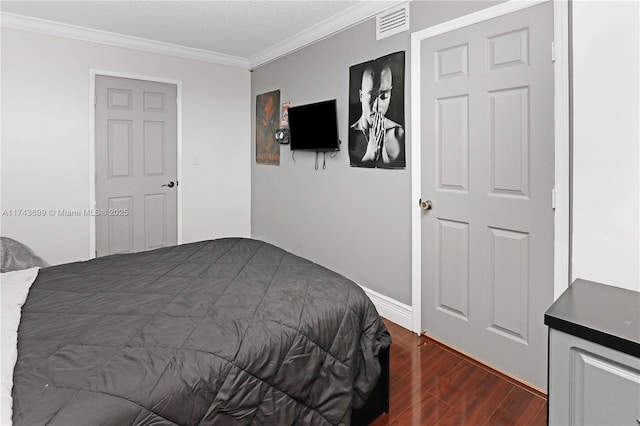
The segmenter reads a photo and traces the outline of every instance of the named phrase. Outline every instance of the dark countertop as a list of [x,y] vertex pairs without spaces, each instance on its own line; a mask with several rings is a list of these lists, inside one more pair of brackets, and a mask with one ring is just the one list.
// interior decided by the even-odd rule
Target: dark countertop
[[555,301],[545,314],[545,324],[552,328],[640,358],[640,293],[625,289],[584,280],[578,279]]

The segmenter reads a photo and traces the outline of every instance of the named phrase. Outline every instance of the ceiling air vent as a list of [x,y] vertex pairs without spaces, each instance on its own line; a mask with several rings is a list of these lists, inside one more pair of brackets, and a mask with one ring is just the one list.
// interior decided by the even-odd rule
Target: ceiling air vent
[[376,16],[376,39],[379,40],[404,31],[409,30],[409,4],[407,3],[401,7],[386,11]]

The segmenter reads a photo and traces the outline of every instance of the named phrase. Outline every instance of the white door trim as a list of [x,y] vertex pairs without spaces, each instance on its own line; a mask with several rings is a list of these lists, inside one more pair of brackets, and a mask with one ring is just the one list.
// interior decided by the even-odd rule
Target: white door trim
[[[96,171],[95,160],[95,109],[94,105],[95,101],[95,91],[96,77],[99,75],[104,76],[125,78],[172,84],[177,86],[177,181],[182,184],[182,81],[178,80],[126,73],[121,72],[89,69],[89,171],[88,175],[89,181],[89,203],[88,207],[89,211],[94,211],[96,207],[96,188],[95,175]],[[182,244],[182,185],[177,185],[177,244]],[[89,259],[96,258],[96,225],[95,216],[89,216]]]
[[[554,76],[555,166],[554,260],[554,301],[569,286],[569,175],[569,46],[568,37],[569,27],[568,4],[566,0],[554,1],[554,28],[555,50]],[[412,331],[421,334],[421,280],[421,211],[417,202],[422,197],[421,178],[421,154],[420,97],[421,87],[420,80],[421,68],[420,45],[422,40],[524,9],[543,3],[550,0],[510,0],[504,3],[439,24],[411,34],[411,82],[412,86],[411,111],[411,170],[412,188],[411,193],[412,245]],[[552,202],[551,194],[548,202]]]
[[569,23],[570,17],[568,0],[557,0],[553,2],[554,8],[554,42],[555,52],[554,75],[555,165],[555,185],[554,244],[554,301],[567,289],[571,281],[570,260],[570,156],[570,66]]

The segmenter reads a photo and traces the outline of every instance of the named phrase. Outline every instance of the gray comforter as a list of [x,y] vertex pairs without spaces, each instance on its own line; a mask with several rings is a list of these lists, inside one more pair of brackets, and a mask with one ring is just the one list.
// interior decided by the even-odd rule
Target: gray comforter
[[378,353],[390,344],[390,336],[370,300],[355,283],[318,265],[260,241],[236,238],[207,241],[134,254],[110,256],[89,261],[41,269],[24,306],[18,337],[18,360],[14,375],[14,425],[124,425],[213,424],[228,425],[349,424],[352,409],[361,407],[376,383],[380,373]]

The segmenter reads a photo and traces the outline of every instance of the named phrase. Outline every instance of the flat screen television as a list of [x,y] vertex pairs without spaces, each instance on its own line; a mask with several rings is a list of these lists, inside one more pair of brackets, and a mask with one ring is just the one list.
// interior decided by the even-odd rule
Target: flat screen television
[[337,123],[336,99],[316,103],[297,106],[293,106],[288,109],[289,127],[289,137],[290,145],[292,150],[324,151],[335,151],[339,150],[339,141]]

